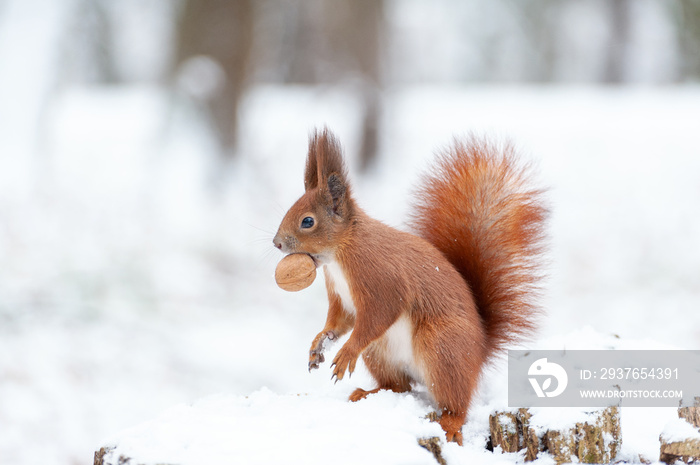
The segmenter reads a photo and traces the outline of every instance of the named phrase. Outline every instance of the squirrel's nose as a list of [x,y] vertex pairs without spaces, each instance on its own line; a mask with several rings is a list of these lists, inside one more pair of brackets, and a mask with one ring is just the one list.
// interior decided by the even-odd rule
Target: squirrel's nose
[[282,245],[281,241],[280,241],[275,238],[273,241],[273,245],[277,248],[281,250],[282,249]]

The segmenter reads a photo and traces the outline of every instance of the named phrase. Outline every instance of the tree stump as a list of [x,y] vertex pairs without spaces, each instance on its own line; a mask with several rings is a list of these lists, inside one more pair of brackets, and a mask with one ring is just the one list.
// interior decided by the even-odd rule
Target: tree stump
[[[576,434],[574,429],[561,431],[555,430],[548,430],[544,433],[543,440],[544,449],[552,455],[557,464],[573,462],[573,458],[577,456],[577,441]],[[584,463],[594,463],[592,462],[585,462],[582,460],[580,461]]]
[[499,445],[504,452],[516,452],[522,449],[521,435],[518,431],[518,422],[516,414],[511,412],[498,412],[489,416],[489,423],[492,439],[493,446]]
[[522,443],[525,450],[525,461],[534,461],[537,457],[537,456],[544,448],[543,444],[538,435],[535,427],[530,425],[531,414],[529,410],[525,408],[518,409],[518,416],[519,432],[522,436]]
[[609,463],[614,460],[619,450],[621,440],[619,412],[617,407],[603,409],[597,416],[593,424],[587,422],[583,423],[577,423],[576,428],[576,433],[578,436],[577,455],[582,463]]
[[423,438],[418,440],[418,444],[432,453],[435,459],[439,465],[448,465],[442,455],[442,450],[441,446],[442,440],[438,437],[432,437],[430,438]]
[[520,409],[516,412],[498,412],[490,416],[491,441],[494,447],[500,446],[503,452],[516,452],[525,449],[525,461],[534,461],[540,452],[549,452],[558,464],[574,461],[582,463],[608,463],[614,460],[620,446],[620,426],[618,409],[614,406],[588,413],[586,421],[576,423],[570,427],[558,430],[547,429],[545,425],[537,425],[530,409]]
[[678,410],[678,420],[668,423],[660,436],[660,461],[670,464],[680,461],[687,464],[694,463],[700,463],[700,397],[695,397],[693,406],[681,406]]
[[700,428],[700,397],[695,397],[693,406],[683,406],[679,407],[678,412],[679,418],[684,419],[689,423],[693,425],[698,428]]
[[659,461],[669,464],[674,464],[678,461],[688,464],[695,463],[700,463],[700,439],[686,439],[682,441],[678,441],[666,442],[662,435],[660,439],[661,443]]

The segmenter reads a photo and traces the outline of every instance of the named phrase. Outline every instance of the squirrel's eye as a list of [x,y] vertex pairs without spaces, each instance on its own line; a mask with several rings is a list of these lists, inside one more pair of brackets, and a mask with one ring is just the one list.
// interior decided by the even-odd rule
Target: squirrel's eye
[[315,223],[313,218],[311,217],[306,217],[302,220],[301,224],[301,228],[303,229],[307,229],[313,227]]

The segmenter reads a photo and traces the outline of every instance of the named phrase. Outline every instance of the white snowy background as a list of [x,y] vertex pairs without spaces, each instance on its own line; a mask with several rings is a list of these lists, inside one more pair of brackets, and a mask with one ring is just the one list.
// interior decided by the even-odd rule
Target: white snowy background
[[[280,254],[270,243],[282,215],[302,192],[302,174],[308,134],[316,126],[329,125],[345,144],[358,201],[374,216],[401,227],[412,186],[436,150],[456,135],[474,132],[512,138],[525,156],[537,161],[542,183],[549,187],[551,247],[542,331],[530,348],[700,348],[700,88],[695,84],[653,86],[654,66],[638,65],[641,85],[602,87],[583,82],[544,86],[521,84],[463,84],[447,80],[449,64],[437,70],[437,78],[402,83],[385,90],[379,164],[364,177],[356,174],[360,110],[352,94],[340,88],[267,85],[253,85],[242,103],[238,155],[224,173],[214,173],[215,150],[208,128],[190,107],[179,105],[157,84],[66,85],[56,81],[62,64],[56,46],[67,11],[64,1],[0,1],[0,464],[91,463],[93,452],[130,428],[161,416],[161,426],[174,416],[191,419],[190,432],[172,427],[170,437],[147,437],[148,427],[121,434],[137,450],[151,443],[160,456],[143,458],[178,463],[432,463],[430,455],[415,445],[415,436],[438,435],[439,427],[420,419],[431,409],[422,392],[412,395],[383,394],[354,405],[344,400],[354,387],[372,385],[363,371],[333,386],[327,364],[309,375],[306,368],[309,343],[325,321],[326,299],[322,278],[304,292],[289,294],[277,288],[272,275]],[[523,458],[484,451],[488,412],[506,404],[503,365],[487,373],[465,429],[465,447],[445,447],[449,463],[512,463]],[[659,434],[676,411],[656,408],[624,411],[622,461],[657,460]],[[408,27],[421,20],[416,1],[395,10],[396,22]],[[228,440],[227,456],[192,456],[192,451],[211,451]],[[664,40],[649,39],[647,56],[664,56]],[[204,430],[209,444],[188,444],[189,433]],[[448,44],[456,26],[449,23],[438,43]],[[430,24],[449,19],[443,10]]]

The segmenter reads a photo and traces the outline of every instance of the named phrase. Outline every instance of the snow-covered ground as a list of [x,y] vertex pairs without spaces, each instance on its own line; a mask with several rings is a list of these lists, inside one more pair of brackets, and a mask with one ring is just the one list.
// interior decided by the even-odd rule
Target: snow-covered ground
[[[93,451],[124,429],[155,418],[164,411],[190,412],[195,423],[197,407],[216,405],[233,416],[203,420],[238,429],[248,453],[235,463],[252,462],[254,448],[297,447],[291,439],[309,435],[305,450],[332,453],[324,444],[356,433],[375,441],[384,425],[402,425],[404,433],[431,432],[436,426],[416,419],[429,409],[422,396],[383,394],[363,405],[344,403],[353,387],[372,385],[363,371],[333,386],[327,364],[309,375],[306,369],[308,345],[325,320],[326,300],[321,278],[308,290],[290,295],[277,288],[271,275],[280,256],[270,243],[282,214],[301,193],[307,137],[312,127],[328,124],[346,145],[358,199],[372,215],[400,227],[412,187],[434,150],[459,133],[484,132],[513,139],[526,155],[538,161],[543,184],[549,185],[552,211],[550,262],[542,333],[531,348],[700,348],[700,182],[700,145],[697,134],[700,121],[700,88],[406,87],[386,92],[381,162],[364,178],[354,171],[360,110],[349,94],[328,89],[258,87],[249,94],[243,107],[240,155],[226,171],[212,169],[213,150],[205,129],[188,108],[151,87],[65,91],[47,104],[35,141],[18,143],[18,134],[0,135],[0,464],[91,463]],[[518,457],[483,452],[489,410],[506,403],[502,368],[487,374],[465,430],[466,447],[445,449],[450,463],[513,463]],[[629,409],[623,413],[623,460],[657,459],[658,437],[674,409]],[[274,405],[289,405],[268,435],[254,420]],[[372,405],[397,417],[370,429]],[[429,463],[430,455],[416,455],[415,463]],[[370,449],[384,454],[379,440]],[[322,424],[323,413],[337,415]],[[295,417],[305,425],[295,430]]]

